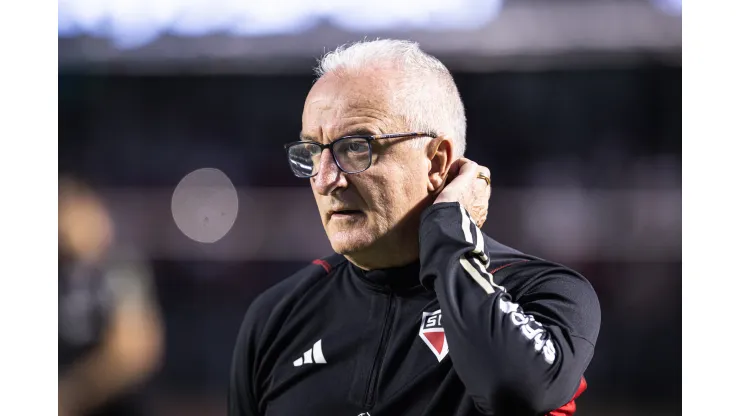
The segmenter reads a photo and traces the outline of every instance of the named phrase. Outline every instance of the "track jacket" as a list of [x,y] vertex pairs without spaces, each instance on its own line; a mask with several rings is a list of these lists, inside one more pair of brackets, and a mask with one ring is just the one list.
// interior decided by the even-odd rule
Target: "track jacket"
[[424,210],[420,225],[420,261],[400,268],[364,271],[336,254],[314,262],[260,295],[249,307],[239,333],[234,352],[228,396],[229,416],[296,416],[303,415],[360,416],[422,415],[459,416],[488,415],[569,415],[575,413],[575,399],[586,387],[584,373],[592,358],[600,326],[600,306],[593,288],[584,277],[565,267],[511,249],[483,234],[460,203],[438,203]]

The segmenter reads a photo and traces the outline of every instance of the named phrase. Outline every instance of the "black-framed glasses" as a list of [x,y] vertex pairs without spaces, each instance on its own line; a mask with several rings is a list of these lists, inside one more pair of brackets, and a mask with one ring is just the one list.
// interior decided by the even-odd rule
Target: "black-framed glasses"
[[434,133],[420,132],[411,132],[409,133],[401,133],[377,135],[357,135],[345,136],[326,144],[310,141],[300,141],[289,143],[284,145],[292,172],[299,178],[309,178],[315,176],[318,172],[321,155],[325,149],[329,149],[332,156],[339,169],[348,174],[360,173],[368,169],[372,163],[372,149],[371,142],[376,140],[412,137],[437,137]]

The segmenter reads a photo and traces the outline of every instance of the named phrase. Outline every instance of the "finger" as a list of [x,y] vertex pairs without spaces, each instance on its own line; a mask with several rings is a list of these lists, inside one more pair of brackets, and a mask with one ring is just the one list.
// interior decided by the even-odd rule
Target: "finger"
[[491,174],[490,169],[483,165],[479,165],[478,170],[478,172],[484,175],[490,179],[491,178]]
[[479,165],[475,162],[471,160],[467,159],[461,166],[458,176],[466,177],[471,180],[476,177],[479,171]]
[[459,173],[461,167],[465,162],[466,164],[466,159],[464,158],[459,158],[455,160],[454,160],[450,167],[449,174],[452,176],[457,176]]
[[449,169],[446,178],[446,183],[450,182],[458,176],[461,166],[465,163],[466,159],[464,158],[460,158],[455,160],[454,160]]
[[479,179],[480,182],[482,182],[486,189],[487,194],[491,195],[490,194],[492,181],[491,173],[490,169],[483,165],[479,165],[478,170],[479,174],[480,174],[484,176],[489,180]]

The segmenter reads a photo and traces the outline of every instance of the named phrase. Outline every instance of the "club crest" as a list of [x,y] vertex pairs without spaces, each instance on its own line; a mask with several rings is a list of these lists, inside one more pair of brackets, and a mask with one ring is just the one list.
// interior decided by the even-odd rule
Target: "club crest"
[[448,346],[441,320],[441,309],[433,312],[423,312],[421,322],[419,335],[425,343],[432,351],[440,362],[448,354]]

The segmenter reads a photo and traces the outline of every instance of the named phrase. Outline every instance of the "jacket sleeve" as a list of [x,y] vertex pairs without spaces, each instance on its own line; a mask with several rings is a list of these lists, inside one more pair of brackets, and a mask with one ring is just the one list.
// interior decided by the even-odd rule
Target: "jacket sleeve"
[[256,360],[258,332],[257,312],[258,306],[256,300],[250,307],[240,328],[234,350],[230,372],[230,378],[227,399],[228,416],[259,416],[257,400],[258,400],[257,383],[255,379],[257,360]]
[[490,263],[481,231],[459,203],[440,203],[428,208],[422,216],[420,231],[421,280],[424,286],[435,290],[442,311],[443,323],[453,366],[480,410],[489,414],[545,414],[569,402],[578,389],[583,375],[592,357],[600,323],[600,308],[595,292],[588,281],[573,271],[555,264],[533,259],[515,262],[506,268],[509,275],[527,280],[514,300],[505,288],[496,284],[489,270]]

